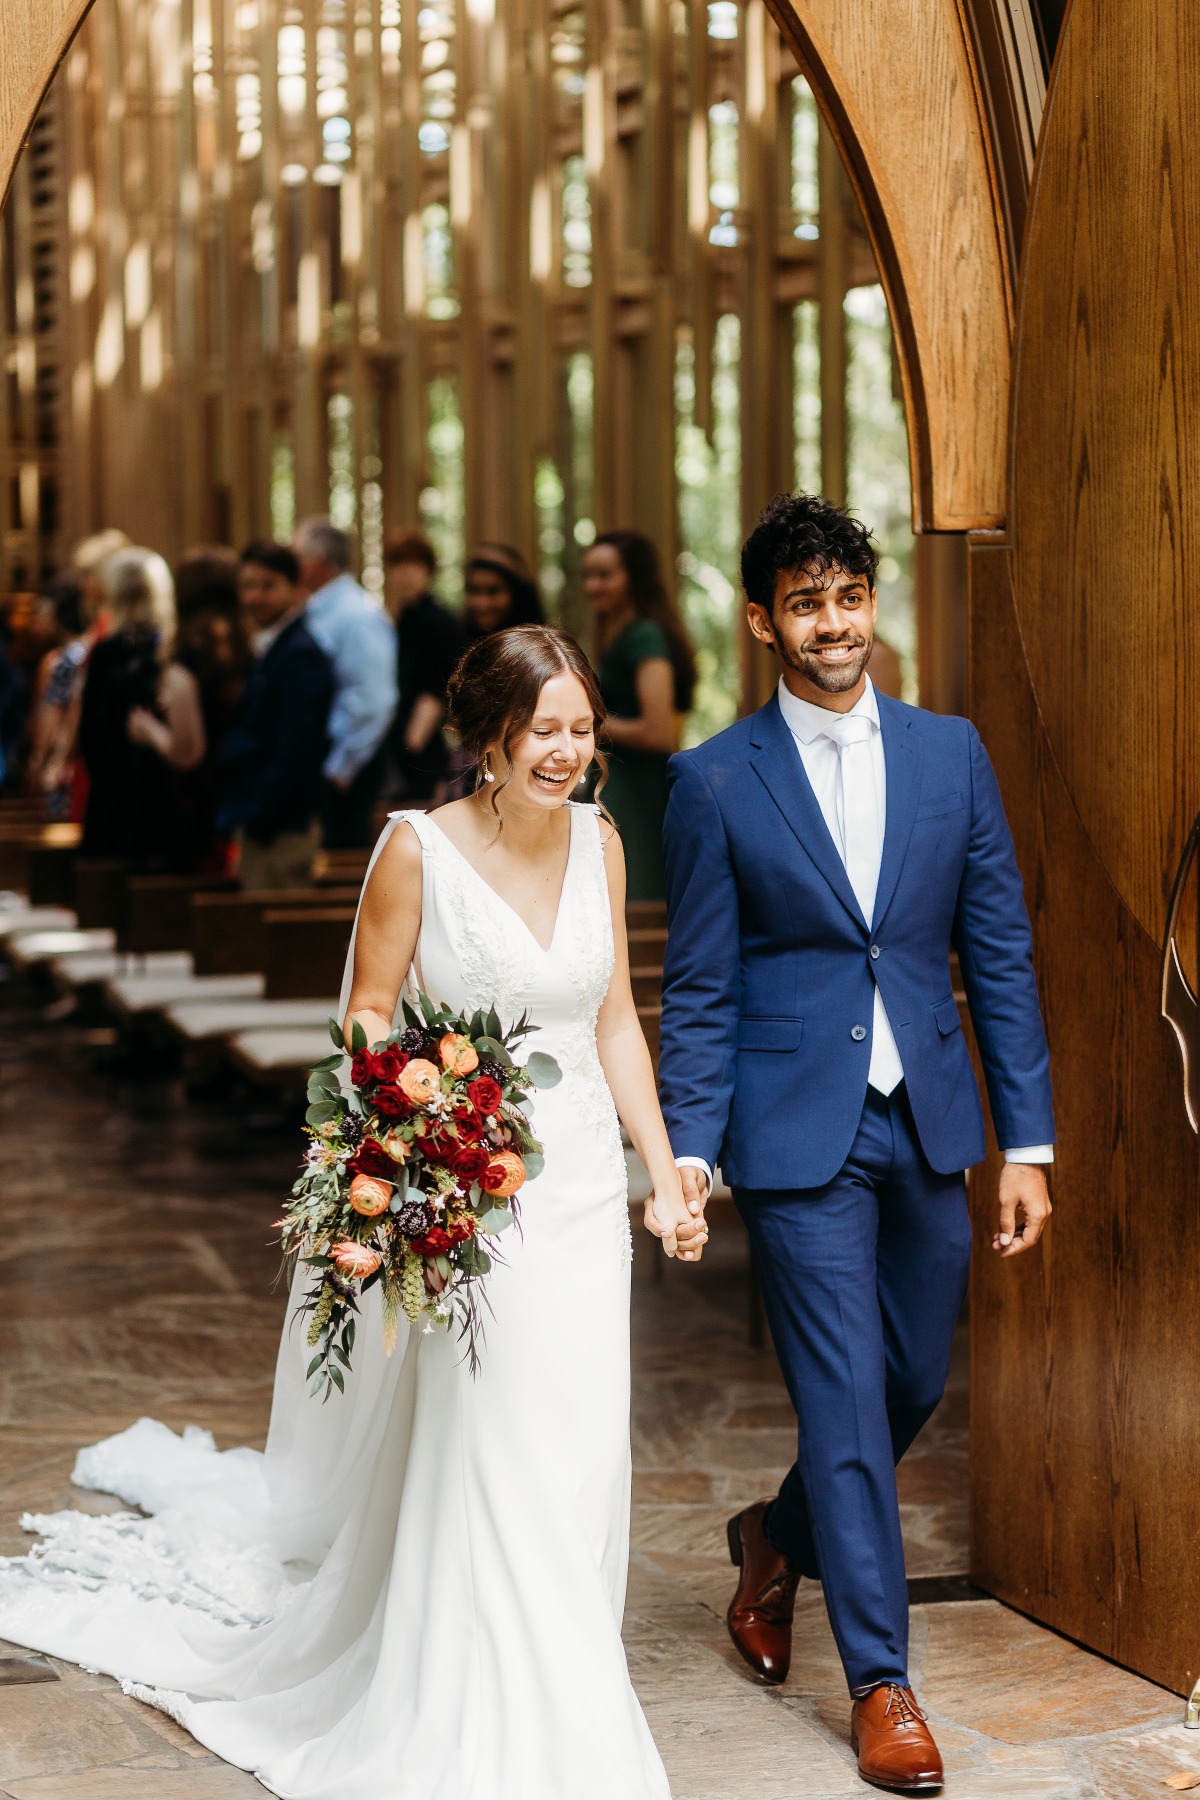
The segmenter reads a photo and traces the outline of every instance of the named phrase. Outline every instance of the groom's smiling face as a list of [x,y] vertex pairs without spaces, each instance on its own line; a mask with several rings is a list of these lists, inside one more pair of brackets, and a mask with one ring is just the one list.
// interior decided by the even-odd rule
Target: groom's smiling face
[[876,594],[867,577],[835,567],[818,572],[794,569],[778,573],[771,612],[753,602],[747,607],[751,633],[774,648],[784,666],[786,685],[801,697],[827,702],[827,697],[858,697],[872,648],[876,614]]

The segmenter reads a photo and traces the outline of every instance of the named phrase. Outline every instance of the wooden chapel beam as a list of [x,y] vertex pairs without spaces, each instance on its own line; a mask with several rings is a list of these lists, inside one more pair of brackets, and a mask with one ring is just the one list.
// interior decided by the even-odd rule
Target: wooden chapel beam
[[960,531],[994,525],[1005,517],[1014,283],[974,49],[958,0],[767,0],[770,10],[805,71],[850,173],[872,240],[894,323],[905,396],[913,474],[914,525],[919,530]]

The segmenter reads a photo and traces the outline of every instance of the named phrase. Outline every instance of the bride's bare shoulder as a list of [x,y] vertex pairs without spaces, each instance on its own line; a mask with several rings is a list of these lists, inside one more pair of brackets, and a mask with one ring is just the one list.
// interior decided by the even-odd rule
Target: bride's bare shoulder
[[397,890],[405,890],[421,883],[422,847],[419,835],[410,820],[400,820],[375,860],[364,896],[367,902],[386,901],[394,897]]

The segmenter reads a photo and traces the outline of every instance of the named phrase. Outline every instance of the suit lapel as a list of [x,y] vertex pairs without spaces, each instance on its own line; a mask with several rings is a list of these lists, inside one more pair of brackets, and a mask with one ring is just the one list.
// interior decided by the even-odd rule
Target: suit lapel
[[[780,710],[777,698],[774,694],[756,716],[752,736],[751,764],[804,852],[829,885],[857,925],[866,932],[867,927],[845,869],[809,781],[796,744]],[[890,769],[889,765],[889,810],[890,806]]]
[[911,713],[885,696],[877,695],[886,771],[886,820],[883,850],[874,910],[873,929],[878,930],[896,890],[911,836],[921,787],[921,757],[919,744],[913,733]]

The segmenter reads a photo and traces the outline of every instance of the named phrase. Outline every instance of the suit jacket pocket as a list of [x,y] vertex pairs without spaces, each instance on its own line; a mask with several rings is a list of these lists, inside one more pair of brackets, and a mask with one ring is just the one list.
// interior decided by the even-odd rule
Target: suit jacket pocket
[[739,1020],[737,1046],[739,1050],[790,1052],[799,1048],[803,1030],[803,1021],[793,1017],[750,1017]]
[[943,1037],[950,1037],[953,1033],[961,1031],[961,1021],[957,1003],[952,997],[937,1004],[932,1009],[939,1033]]
[[961,791],[954,791],[931,797],[920,804],[915,815],[914,823],[963,810],[964,803]]

